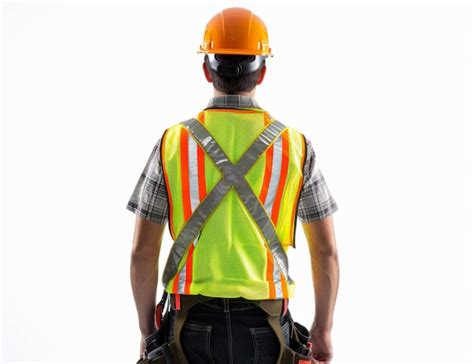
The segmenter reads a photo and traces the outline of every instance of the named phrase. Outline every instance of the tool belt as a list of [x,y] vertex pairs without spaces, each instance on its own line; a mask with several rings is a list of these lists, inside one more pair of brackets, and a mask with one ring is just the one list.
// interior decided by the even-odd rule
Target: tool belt
[[[155,326],[159,329],[154,333],[145,338],[145,350],[144,354],[145,358],[138,359],[137,364],[189,364],[181,345],[180,334],[187,317],[188,311],[196,304],[207,301],[216,297],[208,297],[200,295],[178,295],[172,294],[170,301],[176,313],[173,330],[174,332],[172,341],[168,342],[170,330],[170,305],[163,316],[163,310],[167,297],[167,292],[164,290],[162,299],[156,308]],[[288,300],[276,299],[278,300],[248,300],[258,306],[267,313],[267,321],[274,331],[280,344],[280,350],[277,364],[310,364],[312,360],[310,333],[304,326],[293,320],[287,306]],[[280,323],[280,316],[287,316],[290,327],[290,340],[288,347],[285,343],[283,333]]]

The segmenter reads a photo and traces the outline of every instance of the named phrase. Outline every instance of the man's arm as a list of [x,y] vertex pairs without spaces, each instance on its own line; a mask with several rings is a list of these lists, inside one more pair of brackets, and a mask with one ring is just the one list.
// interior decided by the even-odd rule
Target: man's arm
[[138,315],[139,323],[139,327],[143,338],[155,332],[154,323],[154,316],[156,301],[156,292],[158,281],[158,263],[165,224],[155,223],[137,216],[136,220],[131,257],[130,274],[133,293]]
[[337,295],[339,280],[339,264],[332,216],[328,216],[320,220],[316,220],[308,223],[302,223],[303,228],[309,247],[311,259],[312,274],[315,298],[315,317],[311,329],[311,333],[313,345],[313,355],[321,363],[329,363],[332,358],[332,348],[330,335],[333,321],[333,314]]

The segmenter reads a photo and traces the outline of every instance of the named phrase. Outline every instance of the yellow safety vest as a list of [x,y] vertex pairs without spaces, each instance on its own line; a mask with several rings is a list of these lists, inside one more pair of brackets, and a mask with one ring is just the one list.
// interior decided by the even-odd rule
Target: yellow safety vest
[[163,275],[163,283],[168,293],[183,294],[198,294],[214,297],[243,297],[251,300],[289,298],[293,297],[295,283],[288,274],[287,248],[294,244],[297,206],[303,179],[303,168],[306,152],[304,135],[272,118],[266,111],[257,108],[239,109],[209,109],[203,110],[196,118],[170,126],[163,134],[161,145],[161,158],[169,204],[169,227],[174,243],[171,249]]

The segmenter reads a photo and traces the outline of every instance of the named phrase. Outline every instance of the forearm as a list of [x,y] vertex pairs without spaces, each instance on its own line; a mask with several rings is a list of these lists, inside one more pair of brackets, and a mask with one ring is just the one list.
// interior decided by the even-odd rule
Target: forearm
[[315,316],[314,320],[316,331],[325,332],[330,332],[332,328],[334,308],[337,296],[339,281],[339,265],[337,252],[319,252],[311,257],[311,262],[315,301]]
[[158,281],[158,264],[155,258],[151,259],[149,256],[145,256],[138,254],[132,254],[130,270],[132,290],[138,315],[139,327],[143,335],[148,335],[154,332],[154,317],[156,301],[156,293]]

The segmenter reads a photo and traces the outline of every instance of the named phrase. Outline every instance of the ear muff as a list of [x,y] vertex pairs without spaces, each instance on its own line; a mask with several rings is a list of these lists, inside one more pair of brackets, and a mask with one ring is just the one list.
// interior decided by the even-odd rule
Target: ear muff
[[260,69],[265,60],[266,56],[255,56],[247,62],[236,63],[231,60],[227,59],[218,60],[214,54],[205,54],[205,62],[208,68],[211,69],[219,75],[225,77],[234,77],[251,73]]

